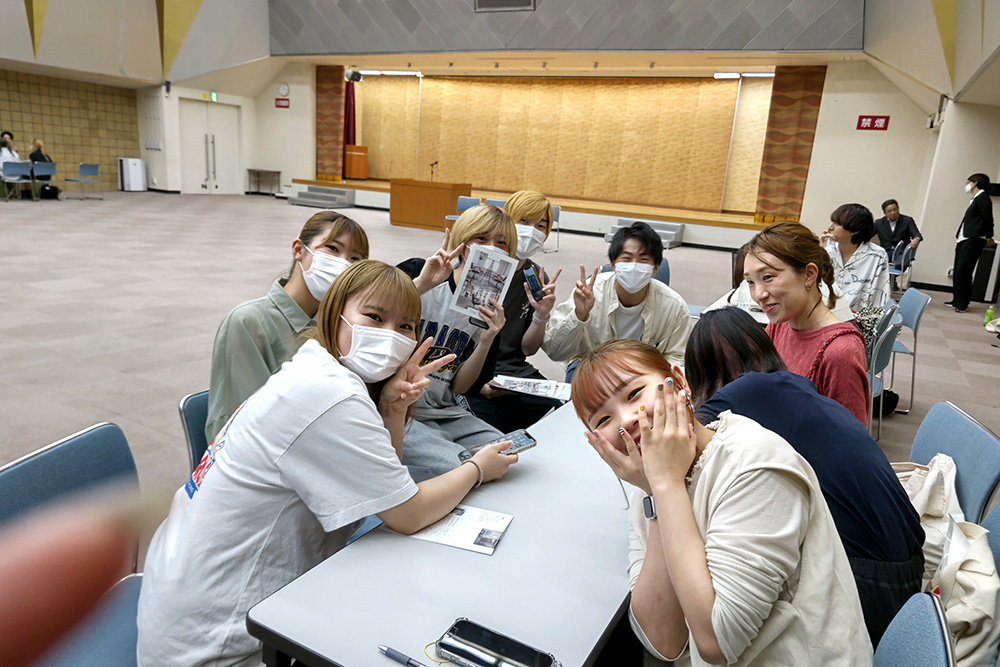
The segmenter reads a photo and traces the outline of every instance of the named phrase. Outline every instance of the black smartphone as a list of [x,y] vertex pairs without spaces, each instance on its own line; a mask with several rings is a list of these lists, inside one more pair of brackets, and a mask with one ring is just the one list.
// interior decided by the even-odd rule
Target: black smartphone
[[554,656],[482,626],[466,618],[458,618],[452,626],[436,643],[438,655],[464,667],[494,667],[501,664],[510,667],[553,667],[556,663]]
[[488,445],[506,441],[510,441],[511,445],[500,453],[507,454],[519,453],[536,445],[536,441],[525,429],[520,429],[502,436],[474,446],[461,451],[458,454],[459,459],[463,461],[471,459],[473,455]]
[[533,268],[527,265],[523,270],[523,273],[529,289],[531,292],[533,298],[537,301],[542,300],[545,296],[542,285],[537,274]]

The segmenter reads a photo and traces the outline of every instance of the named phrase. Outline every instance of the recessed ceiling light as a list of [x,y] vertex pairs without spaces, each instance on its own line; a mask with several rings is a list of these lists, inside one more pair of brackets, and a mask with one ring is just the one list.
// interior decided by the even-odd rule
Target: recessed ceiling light
[[741,75],[737,72],[717,72],[713,75],[715,79],[739,79]]

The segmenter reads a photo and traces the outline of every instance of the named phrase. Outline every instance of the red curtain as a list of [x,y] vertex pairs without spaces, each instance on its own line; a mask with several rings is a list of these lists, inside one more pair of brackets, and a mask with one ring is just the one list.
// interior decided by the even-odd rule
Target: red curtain
[[351,81],[347,81],[345,86],[344,105],[344,145],[355,145],[356,134],[355,117],[355,83]]

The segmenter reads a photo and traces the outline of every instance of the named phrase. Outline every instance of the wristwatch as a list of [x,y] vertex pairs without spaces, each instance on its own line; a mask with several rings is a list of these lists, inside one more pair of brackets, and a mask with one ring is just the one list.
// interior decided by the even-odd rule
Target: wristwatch
[[656,518],[656,509],[654,499],[652,496],[647,495],[642,499],[643,513],[646,518],[651,520]]

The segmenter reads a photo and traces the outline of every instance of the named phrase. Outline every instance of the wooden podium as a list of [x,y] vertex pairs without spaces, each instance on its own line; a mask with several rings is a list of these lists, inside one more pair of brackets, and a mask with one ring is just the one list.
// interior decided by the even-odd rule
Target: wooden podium
[[390,223],[396,225],[441,230],[445,228],[445,216],[457,213],[458,196],[471,196],[471,184],[457,184],[415,180],[411,179],[390,179]]
[[350,145],[344,145],[343,176],[346,179],[358,179],[362,180],[367,179],[368,163],[368,148],[364,146]]

